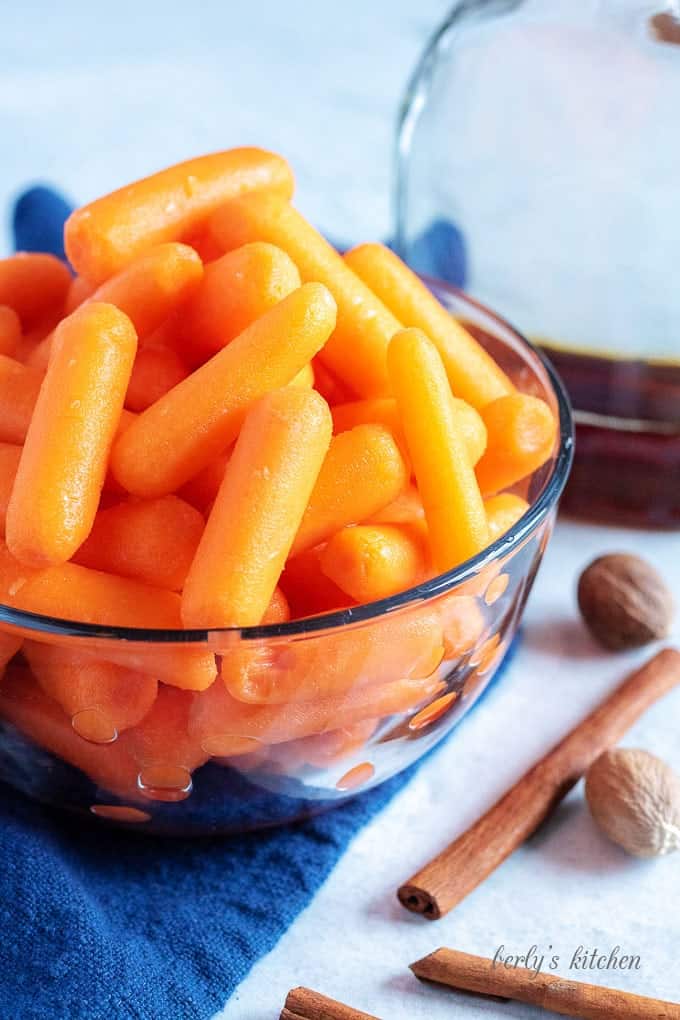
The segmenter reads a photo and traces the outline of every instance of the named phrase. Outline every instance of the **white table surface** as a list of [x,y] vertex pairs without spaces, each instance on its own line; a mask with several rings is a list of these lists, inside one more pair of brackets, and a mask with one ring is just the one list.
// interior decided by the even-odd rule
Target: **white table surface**
[[[580,786],[569,796],[550,823],[449,916],[433,924],[405,912],[395,901],[395,887],[483,811],[642,657],[600,654],[577,622],[573,592],[576,575],[590,557],[610,549],[631,549],[652,559],[680,593],[680,535],[637,533],[560,522],[526,611],[523,646],[504,679],[381,815],[358,836],[321,891],[272,952],[257,965],[222,1012],[219,1020],[274,1020],[290,987],[303,983],[385,1018],[529,1018],[543,1014],[519,1005],[484,1002],[418,984],[406,965],[442,944],[489,956],[502,944],[515,954],[532,947],[560,955],[563,974],[578,946],[640,955],[639,972],[580,974],[581,978],[680,1001],[680,881],[676,858],[644,863],[627,857],[597,832],[585,809]],[[403,84],[428,34],[447,9],[447,0],[349,0],[345,4],[263,0],[249,4],[123,3],[114,5],[25,3],[4,11],[0,47],[0,121],[4,142],[0,173],[0,196],[5,205],[31,179],[51,180],[80,201],[179,158],[236,144],[259,143],[287,154],[297,171],[299,205],[324,229],[340,239],[380,238],[388,233],[392,125]],[[653,750],[680,769],[680,691],[650,711],[624,742]]]

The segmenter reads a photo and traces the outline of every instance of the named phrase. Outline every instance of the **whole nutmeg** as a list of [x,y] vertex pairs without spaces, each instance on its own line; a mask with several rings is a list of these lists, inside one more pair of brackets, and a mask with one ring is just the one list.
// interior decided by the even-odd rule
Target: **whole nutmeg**
[[632,554],[614,553],[596,558],[583,572],[579,580],[577,593],[579,609],[586,625],[595,639],[609,650],[619,650],[641,646],[667,635],[674,616],[673,597],[657,570],[644,560]]
[[585,794],[592,816],[609,838],[631,854],[640,857],[654,857],[680,849],[680,777],[659,758],[643,750],[631,749],[614,749],[603,753],[591,766],[586,775]]

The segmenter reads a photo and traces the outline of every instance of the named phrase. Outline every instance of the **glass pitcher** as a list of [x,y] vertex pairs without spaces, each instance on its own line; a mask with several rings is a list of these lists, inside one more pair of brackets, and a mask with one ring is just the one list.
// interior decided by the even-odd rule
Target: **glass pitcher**
[[546,351],[564,378],[575,408],[577,424],[576,462],[563,505],[569,511],[605,520],[680,528],[680,0],[578,0],[466,0],[455,5],[428,45],[406,90],[398,127],[396,179],[396,248],[416,270],[451,281],[505,316]]

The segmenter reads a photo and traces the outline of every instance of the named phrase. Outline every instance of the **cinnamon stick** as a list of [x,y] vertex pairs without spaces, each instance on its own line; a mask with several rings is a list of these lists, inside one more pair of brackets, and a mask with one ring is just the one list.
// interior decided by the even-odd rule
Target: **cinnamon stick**
[[600,754],[619,740],[644,711],[680,682],[680,651],[668,648],[659,652],[642,667],[631,675],[590,714],[543,758],[538,762],[480,819],[402,886],[398,889],[398,898],[404,907],[433,921],[448,912],[473,890],[534,832]]
[[380,1020],[375,1016],[362,1012],[305,987],[296,987],[289,992],[279,1020]]
[[559,1014],[592,1020],[680,1020],[680,1005],[605,987],[574,981],[554,975],[518,968],[507,969],[494,961],[442,947],[423,959],[411,964],[410,968],[418,978],[468,992],[501,997],[541,1007]]

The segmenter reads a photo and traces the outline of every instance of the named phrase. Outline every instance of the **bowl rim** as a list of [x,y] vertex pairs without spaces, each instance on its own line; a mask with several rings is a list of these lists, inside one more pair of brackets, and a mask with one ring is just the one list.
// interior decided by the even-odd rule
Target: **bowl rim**
[[557,406],[559,442],[551,473],[538,497],[510,529],[478,554],[455,568],[387,598],[282,623],[255,626],[200,629],[157,629],[102,625],[64,619],[17,609],[0,603],[0,622],[34,632],[58,636],[155,644],[212,645],[226,643],[224,639],[255,640],[307,637],[349,625],[365,623],[416,604],[424,604],[469,580],[494,561],[511,553],[541,524],[556,507],[565,485],[572,465],[574,444],[574,424],[571,404],[563,383],[547,357],[518,330],[500,315],[458,288],[438,278],[422,275],[424,282],[436,292],[447,294],[455,301],[475,308],[495,324],[511,334],[520,347],[538,361],[545,372]]

